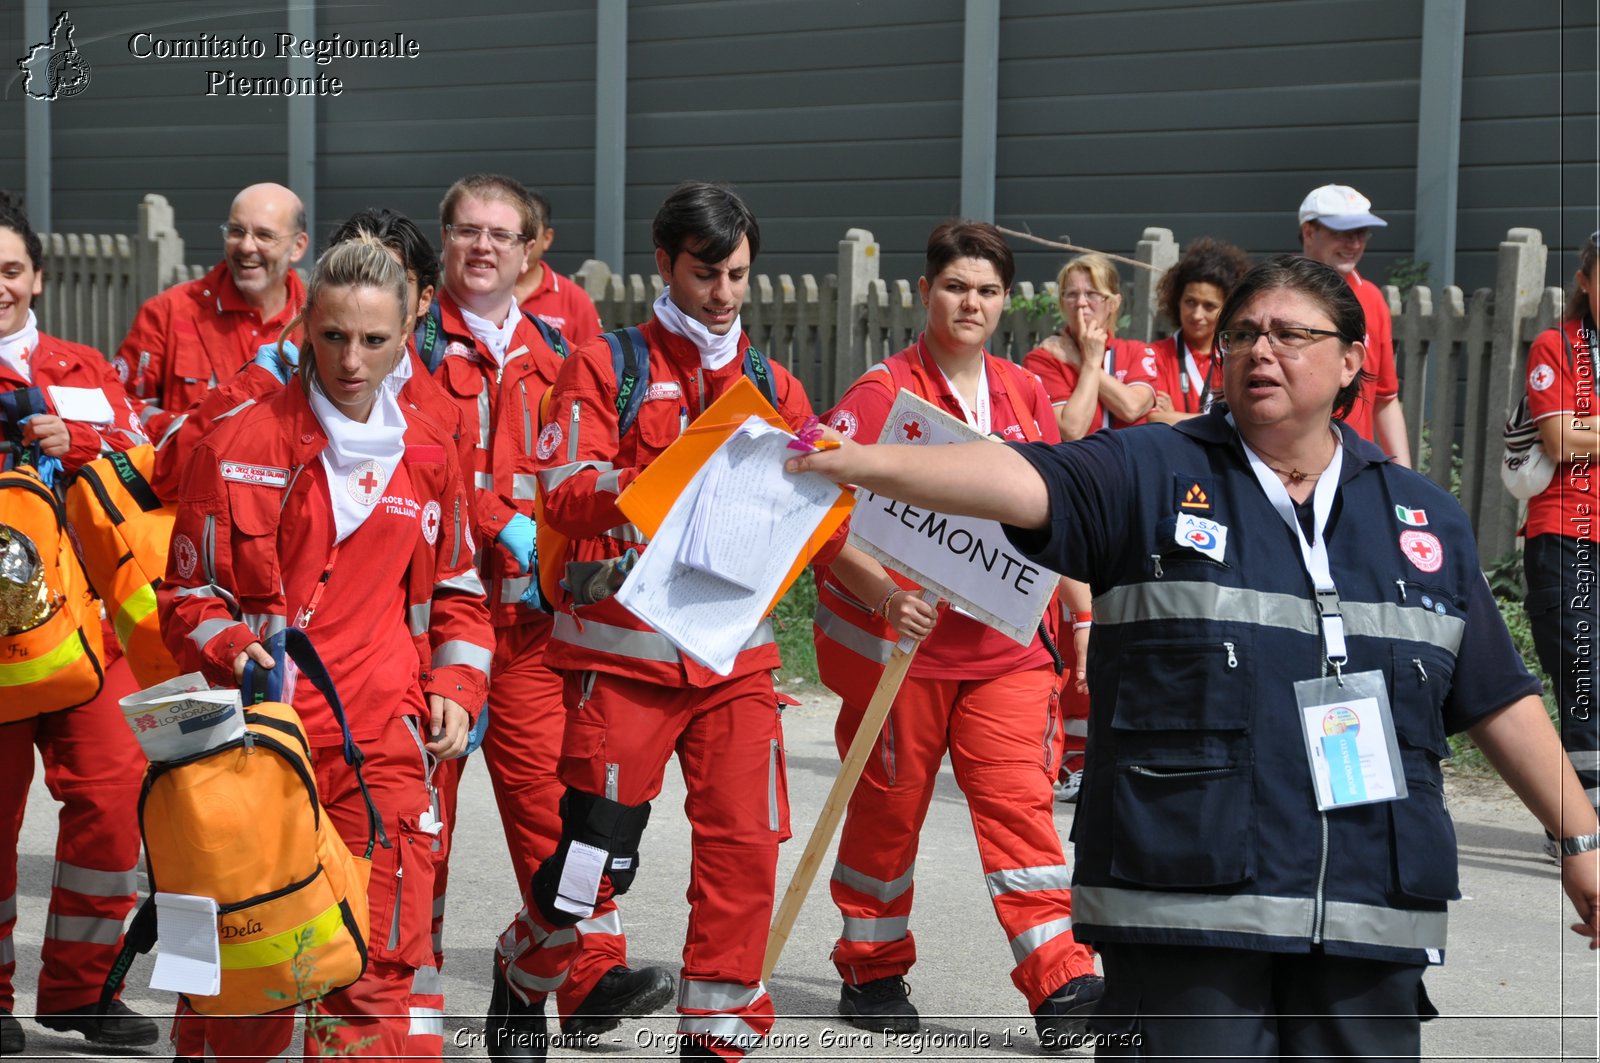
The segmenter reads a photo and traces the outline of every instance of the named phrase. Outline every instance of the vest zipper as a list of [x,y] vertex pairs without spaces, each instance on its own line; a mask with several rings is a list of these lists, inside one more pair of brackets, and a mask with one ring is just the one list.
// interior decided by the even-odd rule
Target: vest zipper
[[1161,564],[1160,555],[1153,552],[1150,556],[1153,563],[1155,576],[1159,579],[1164,578],[1163,568]]
[[521,400],[524,425],[524,450],[525,456],[530,456],[533,452],[532,423],[531,414],[528,404],[525,381],[519,380],[518,384]]
[[458,567],[462,542],[461,527],[461,500],[459,495],[454,499],[453,508],[453,520],[454,524],[450,565],[452,570]]
[[[1322,945],[1325,914],[1325,893],[1329,856],[1329,830],[1326,810],[1319,810],[1319,818],[1321,829],[1321,850],[1314,897],[1313,922],[1311,935],[1313,944]],[[1322,678],[1326,678],[1328,671],[1328,661],[1324,636],[1319,640],[1321,664],[1319,671]]]
[[704,413],[706,407],[705,398],[704,371],[703,367],[696,370],[696,378],[697,398],[699,409],[698,413]]
[[1407,596],[1405,582],[1403,579],[1396,579],[1395,581],[1399,590],[1400,599],[1403,604],[1407,600]]
[[1426,684],[1429,680],[1428,674],[1424,666],[1423,661],[1419,658],[1413,658],[1413,662],[1416,668],[1422,683]]
[[568,462],[575,462],[577,458],[579,439],[580,411],[580,403],[576,400],[572,400],[570,407],[568,442]]
[[1238,660],[1235,651],[1235,642],[1227,641],[1222,643],[1227,655],[1226,660],[1227,666],[1230,670],[1235,669],[1238,665]]

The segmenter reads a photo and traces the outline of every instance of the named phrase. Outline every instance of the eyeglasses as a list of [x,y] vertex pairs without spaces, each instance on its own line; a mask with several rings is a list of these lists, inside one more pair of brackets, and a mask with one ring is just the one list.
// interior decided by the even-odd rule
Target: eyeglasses
[[1260,337],[1266,336],[1271,350],[1279,356],[1292,359],[1298,357],[1300,351],[1325,338],[1340,336],[1338,331],[1298,327],[1277,327],[1263,330],[1245,329],[1222,330],[1218,334],[1218,341],[1224,354],[1244,355],[1253,349]]
[[1113,297],[1095,290],[1081,291],[1074,291],[1070,290],[1061,293],[1060,298],[1061,303],[1065,305],[1072,305],[1081,302],[1097,307],[1103,305]]
[[226,243],[235,244],[243,242],[246,237],[251,237],[259,247],[269,249],[291,238],[295,234],[280,235],[269,230],[249,229],[232,223],[224,223],[218,227]]
[[500,229],[487,229],[475,226],[447,224],[442,226],[452,242],[463,245],[472,245],[482,236],[487,236],[492,245],[499,250],[509,250],[528,241],[530,237],[521,233]]

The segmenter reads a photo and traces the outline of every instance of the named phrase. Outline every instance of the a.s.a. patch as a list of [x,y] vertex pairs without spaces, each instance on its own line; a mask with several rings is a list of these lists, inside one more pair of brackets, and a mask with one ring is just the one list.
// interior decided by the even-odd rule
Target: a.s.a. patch
[[1214,479],[1209,476],[1192,476],[1184,474],[1174,474],[1175,507],[1178,512],[1211,515],[1214,511]]

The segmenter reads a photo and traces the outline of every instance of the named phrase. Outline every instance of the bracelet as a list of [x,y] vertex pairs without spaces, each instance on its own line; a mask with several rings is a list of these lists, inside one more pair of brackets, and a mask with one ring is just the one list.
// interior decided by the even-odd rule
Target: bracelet
[[1594,850],[1600,849],[1600,831],[1586,835],[1566,837],[1560,838],[1560,848],[1563,856],[1577,855]]
[[1092,626],[1092,621],[1074,621],[1071,628],[1075,631],[1087,629]]
[[1093,621],[1093,615],[1092,611],[1086,611],[1084,612],[1072,612],[1072,619],[1075,625],[1080,623],[1087,624]]
[[903,593],[903,589],[896,585],[884,597],[875,611],[877,615],[881,616],[884,621],[888,623],[888,608],[894,596],[899,593]]

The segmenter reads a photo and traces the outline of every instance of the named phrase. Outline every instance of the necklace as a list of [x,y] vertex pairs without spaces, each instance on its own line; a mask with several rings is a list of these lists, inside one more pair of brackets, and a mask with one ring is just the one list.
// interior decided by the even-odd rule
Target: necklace
[[1290,470],[1285,470],[1275,466],[1267,465],[1272,471],[1292,484],[1299,484],[1303,482],[1316,480],[1322,475],[1321,471],[1308,473],[1295,468]]

